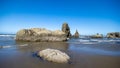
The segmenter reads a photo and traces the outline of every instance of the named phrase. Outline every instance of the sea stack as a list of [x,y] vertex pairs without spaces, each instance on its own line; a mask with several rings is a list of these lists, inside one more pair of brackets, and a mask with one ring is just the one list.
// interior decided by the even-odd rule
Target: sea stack
[[79,38],[79,33],[76,29],[75,35],[74,33],[74,38]]
[[30,29],[22,29],[17,32],[16,37],[16,41],[28,41],[32,42],[30,41],[39,42],[43,42],[56,41],[66,41],[67,40],[67,36],[66,36],[65,32],[64,32],[60,30],[53,31],[45,29],[46,28],[32,28]]
[[68,24],[67,23],[63,23],[62,27],[62,31],[65,32],[66,36],[67,34],[67,38],[70,38],[71,36],[70,28]]

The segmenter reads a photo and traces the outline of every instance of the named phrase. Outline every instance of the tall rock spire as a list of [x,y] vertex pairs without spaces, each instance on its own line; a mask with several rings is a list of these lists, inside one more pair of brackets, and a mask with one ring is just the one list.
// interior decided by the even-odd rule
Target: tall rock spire
[[66,33],[68,39],[69,38],[71,37],[70,28],[67,23],[63,23],[62,26],[62,31]]

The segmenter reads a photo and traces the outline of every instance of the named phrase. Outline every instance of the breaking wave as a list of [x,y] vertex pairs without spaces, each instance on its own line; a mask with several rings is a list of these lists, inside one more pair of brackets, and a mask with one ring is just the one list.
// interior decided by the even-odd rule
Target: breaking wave
[[82,44],[93,44],[106,43],[113,43],[111,44],[117,43],[115,44],[120,43],[120,39],[105,39],[107,38],[101,39],[89,39],[91,38],[87,39],[79,38],[81,39],[72,39],[67,42],[69,43]]

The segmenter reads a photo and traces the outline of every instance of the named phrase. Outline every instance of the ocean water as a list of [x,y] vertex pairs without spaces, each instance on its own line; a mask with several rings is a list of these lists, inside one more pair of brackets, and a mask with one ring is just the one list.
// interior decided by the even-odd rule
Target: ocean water
[[[95,39],[87,38],[71,39],[66,42],[21,42],[15,41],[15,35],[0,35],[0,68],[120,68],[120,40],[119,38],[113,39],[104,38],[102,39]],[[70,56],[70,59],[71,63],[62,64],[49,62],[42,59],[36,56],[36,53],[41,50],[45,49],[48,48],[57,49],[62,51],[66,53]]]

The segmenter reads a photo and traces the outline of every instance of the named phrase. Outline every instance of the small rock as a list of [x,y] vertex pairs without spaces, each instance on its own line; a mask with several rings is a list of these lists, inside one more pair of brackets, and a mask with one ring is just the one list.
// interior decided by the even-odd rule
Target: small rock
[[78,31],[76,29],[75,35],[74,33],[74,38],[79,38],[79,36],[80,36]]
[[95,35],[89,36],[92,38],[103,38],[103,35],[98,33]]

